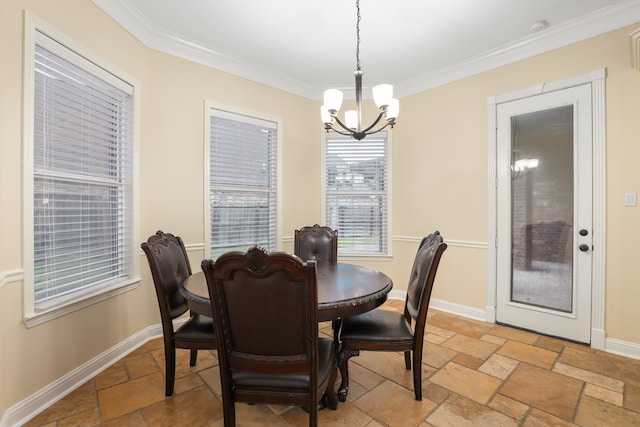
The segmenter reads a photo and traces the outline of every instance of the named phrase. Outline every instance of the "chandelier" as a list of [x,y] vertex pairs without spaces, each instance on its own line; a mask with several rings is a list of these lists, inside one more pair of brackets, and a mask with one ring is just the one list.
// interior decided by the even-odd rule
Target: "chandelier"
[[[372,91],[375,104],[380,109],[380,113],[373,123],[364,129],[361,124],[362,78],[362,72],[360,64],[360,11],[359,0],[356,0],[357,17],[356,26],[356,59],[355,84],[356,110],[346,110],[344,122],[338,117],[338,112],[342,104],[343,92],[337,89],[329,89],[324,92],[324,104],[321,108],[321,117],[327,132],[332,131],[342,135],[350,136],[357,140],[362,140],[365,136],[379,132],[389,126],[393,129],[399,110],[399,102],[397,98],[393,98],[393,87],[389,84],[382,84],[374,87]],[[384,117],[386,122],[378,128],[374,129]],[[336,123],[340,127],[333,127]]]

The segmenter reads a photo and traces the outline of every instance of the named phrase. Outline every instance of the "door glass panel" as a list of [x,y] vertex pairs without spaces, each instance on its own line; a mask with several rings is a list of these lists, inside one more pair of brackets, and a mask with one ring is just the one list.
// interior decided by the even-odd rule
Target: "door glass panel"
[[574,174],[573,161],[573,105],[515,116],[511,117],[511,176],[512,254],[511,301],[566,312],[572,312],[573,303],[573,214],[574,210],[573,191]]

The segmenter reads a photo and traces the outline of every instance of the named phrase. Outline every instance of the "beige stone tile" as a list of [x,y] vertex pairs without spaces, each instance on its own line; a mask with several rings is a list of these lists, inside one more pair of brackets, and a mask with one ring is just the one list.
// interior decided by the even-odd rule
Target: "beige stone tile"
[[115,419],[102,424],[105,427],[146,427],[148,426],[141,412],[142,411],[136,411]]
[[586,427],[617,426],[636,426],[640,425],[640,413],[628,410],[588,396],[584,396],[581,400],[576,416],[575,421],[578,425]]
[[128,381],[130,379],[128,374],[123,363],[118,370],[109,370],[109,373],[105,374],[104,372],[99,375],[95,378],[96,389],[101,389],[105,388]]
[[571,421],[583,387],[583,382],[566,376],[554,373],[526,363],[520,363],[513,373],[499,390],[501,394],[566,420]]
[[128,356],[123,360],[130,378],[133,379],[148,375],[152,373],[160,370],[153,359],[150,353],[145,353]]
[[494,354],[481,366],[477,370],[500,379],[505,380],[513,371],[517,366],[519,362],[517,360],[506,357],[499,354]]
[[570,427],[577,425],[573,423],[554,416],[548,413],[541,411],[537,409],[533,409],[526,418],[522,426],[525,427],[547,427],[551,426],[558,427]]
[[129,354],[132,355],[140,354],[156,350],[164,348],[163,338],[157,338],[149,341],[144,344]]
[[83,426],[87,427],[92,426],[100,426],[100,417],[98,408],[96,407],[62,419],[58,421],[57,427],[74,427]]
[[206,385],[212,390],[216,397],[220,399],[222,398],[221,390],[220,377],[219,366],[215,366],[210,368],[199,371],[197,374]]
[[440,344],[448,339],[448,337],[444,337],[440,335],[430,333],[426,333],[424,337],[424,341],[427,342],[436,344]]
[[476,338],[480,338],[491,330],[492,326],[491,324],[468,319],[439,314],[429,319],[428,324],[442,328],[456,333],[465,335]]
[[516,360],[517,360],[526,362],[536,366],[548,369],[552,367],[558,356],[558,354],[552,351],[515,341],[507,341],[496,353]]
[[425,346],[423,350],[423,362],[435,368],[440,368],[450,361],[457,355],[456,351],[436,344],[430,343],[425,343]]
[[447,329],[441,328],[432,324],[430,324],[427,320],[427,323],[425,329],[425,335],[432,335],[439,336],[439,337],[447,339],[452,337],[456,335],[456,333]]
[[553,369],[554,372],[569,376],[594,385],[608,389],[621,394],[624,390],[624,382],[610,377],[599,374],[562,363],[556,363]]
[[559,362],[610,377],[615,378],[634,385],[640,386],[640,361],[631,359],[616,355],[599,351],[594,351],[587,348],[565,348],[558,360]]
[[461,427],[492,426],[515,427],[519,425],[517,421],[497,411],[491,409],[474,401],[455,394],[453,394],[450,398],[436,409],[426,420],[434,426],[451,427]]
[[221,417],[223,413],[222,405],[207,387],[200,387],[161,401],[143,409],[143,413],[149,424],[155,427],[191,426],[198,425],[202,425]]
[[538,339],[539,335],[533,333],[510,327],[499,325],[493,325],[493,326],[488,333],[492,335],[520,342],[526,344],[533,344]]
[[423,394],[423,398],[426,398],[438,404],[440,404],[446,400],[451,394],[451,391],[439,385],[433,383],[429,381],[424,381],[422,385]]
[[482,365],[484,361],[475,357],[463,353],[459,353],[451,360],[454,362],[463,366],[467,367],[471,369],[476,369]]
[[436,408],[437,404],[423,397],[423,401],[416,401],[414,393],[390,381],[384,381],[384,382],[354,401],[352,404],[371,417],[391,427],[395,426],[399,426],[403,427],[411,425],[416,425],[426,418],[426,416]]
[[623,394],[606,388],[601,387],[591,384],[586,384],[583,392],[585,396],[589,396],[617,406],[623,406],[624,398]]
[[[318,426],[340,426],[349,427],[370,426],[372,420],[370,416],[348,402],[343,403],[341,402],[335,411],[327,409],[320,410],[318,414]],[[309,424],[308,418],[309,416],[307,412],[297,407],[289,410],[282,414],[281,417],[289,426],[294,426],[307,427]],[[262,426],[270,425],[265,423]]]
[[442,344],[443,346],[479,359],[485,360],[498,349],[498,345],[489,342],[459,334]]
[[629,409],[633,410],[640,413],[640,387],[632,384],[626,384],[624,392],[625,398],[624,402],[624,406]]
[[40,426],[54,421],[90,410],[98,407],[98,403],[96,399],[95,388],[95,384],[92,379],[76,389],[25,424],[24,427]]
[[411,370],[407,370],[405,366],[404,355],[402,352],[384,352],[362,351],[359,356],[349,359],[349,374],[350,380],[358,378],[357,381],[363,384],[359,377],[359,373],[352,373],[352,369],[353,365],[357,364],[378,375],[392,380],[405,387],[412,389],[413,379]]
[[[243,427],[261,427],[265,426],[284,427],[288,426],[288,423],[284,421],[281,417],[273,412],[268,405],[250,405],[243,403],[237,403],[235,407],[236,417],[236,425]],[[205,424],[199,424],[202,425],[207,425],[211,427],[224,427],[224,419],[222,415],[220,417]],[[303,425],[309,425],[307,423]]]
[[[358,358],[356,357],[349,359],[349,364],[348,366],[350,383],[354,381],[358,383],[366,389],[370,390],[378,385],[386,379],[377,373],[364,367],[354,360]],[[404,364],[400,369],[404,370]]]
[[441,369],[429,379],[432,382],[484,405],[489,400],[501,384],[500,380],[493,377],[465,367],[455,363],[448,363],[445,367]]
[[98,391],[98,399],[100,406],[103,420],[110,420],[150,405],[165,399],[165,382],[164,378],[160,372],[159,372],[121,384]]
[[496,394],[489,404],[489,408],[490,407],[496,410],[517,420],[521,420],[526,413],[530,407],[526,405],[514,400],[504,396],[500,394]]
[[497,345],[500,346],[509,341],[505,338],[489,334],[484,334],[480,339]]
[[174,394],[179,394],[184,392],[190,390],[197,388],[203,385],[204,381],[196,373],[175,379],[174,390]]

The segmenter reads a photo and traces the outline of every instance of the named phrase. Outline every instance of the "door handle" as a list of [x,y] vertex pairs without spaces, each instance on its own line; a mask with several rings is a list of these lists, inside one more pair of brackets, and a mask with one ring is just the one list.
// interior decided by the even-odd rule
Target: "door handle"
[[581,229],[579,232],[580,236],[587,236],[588,234],[588,230],[586,229]]
[[589,246],[586,244],[582,244],[579,246],[579,250],[583,252],[587,252],[589,250]]

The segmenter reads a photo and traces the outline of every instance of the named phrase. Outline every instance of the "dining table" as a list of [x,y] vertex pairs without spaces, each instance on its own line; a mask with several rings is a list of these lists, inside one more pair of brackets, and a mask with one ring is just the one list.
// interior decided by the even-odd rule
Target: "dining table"
[[[370,311],[384,303],[393,286],[392,280],[385,274],[374,269],[354,264],[317,262],[316,273],[318,300],[318,321],[336,321]],[[194,273],[182,282],[178,289],[190,310],[203,315],[212,316],[211,307],[206,281],[203,271]]]

